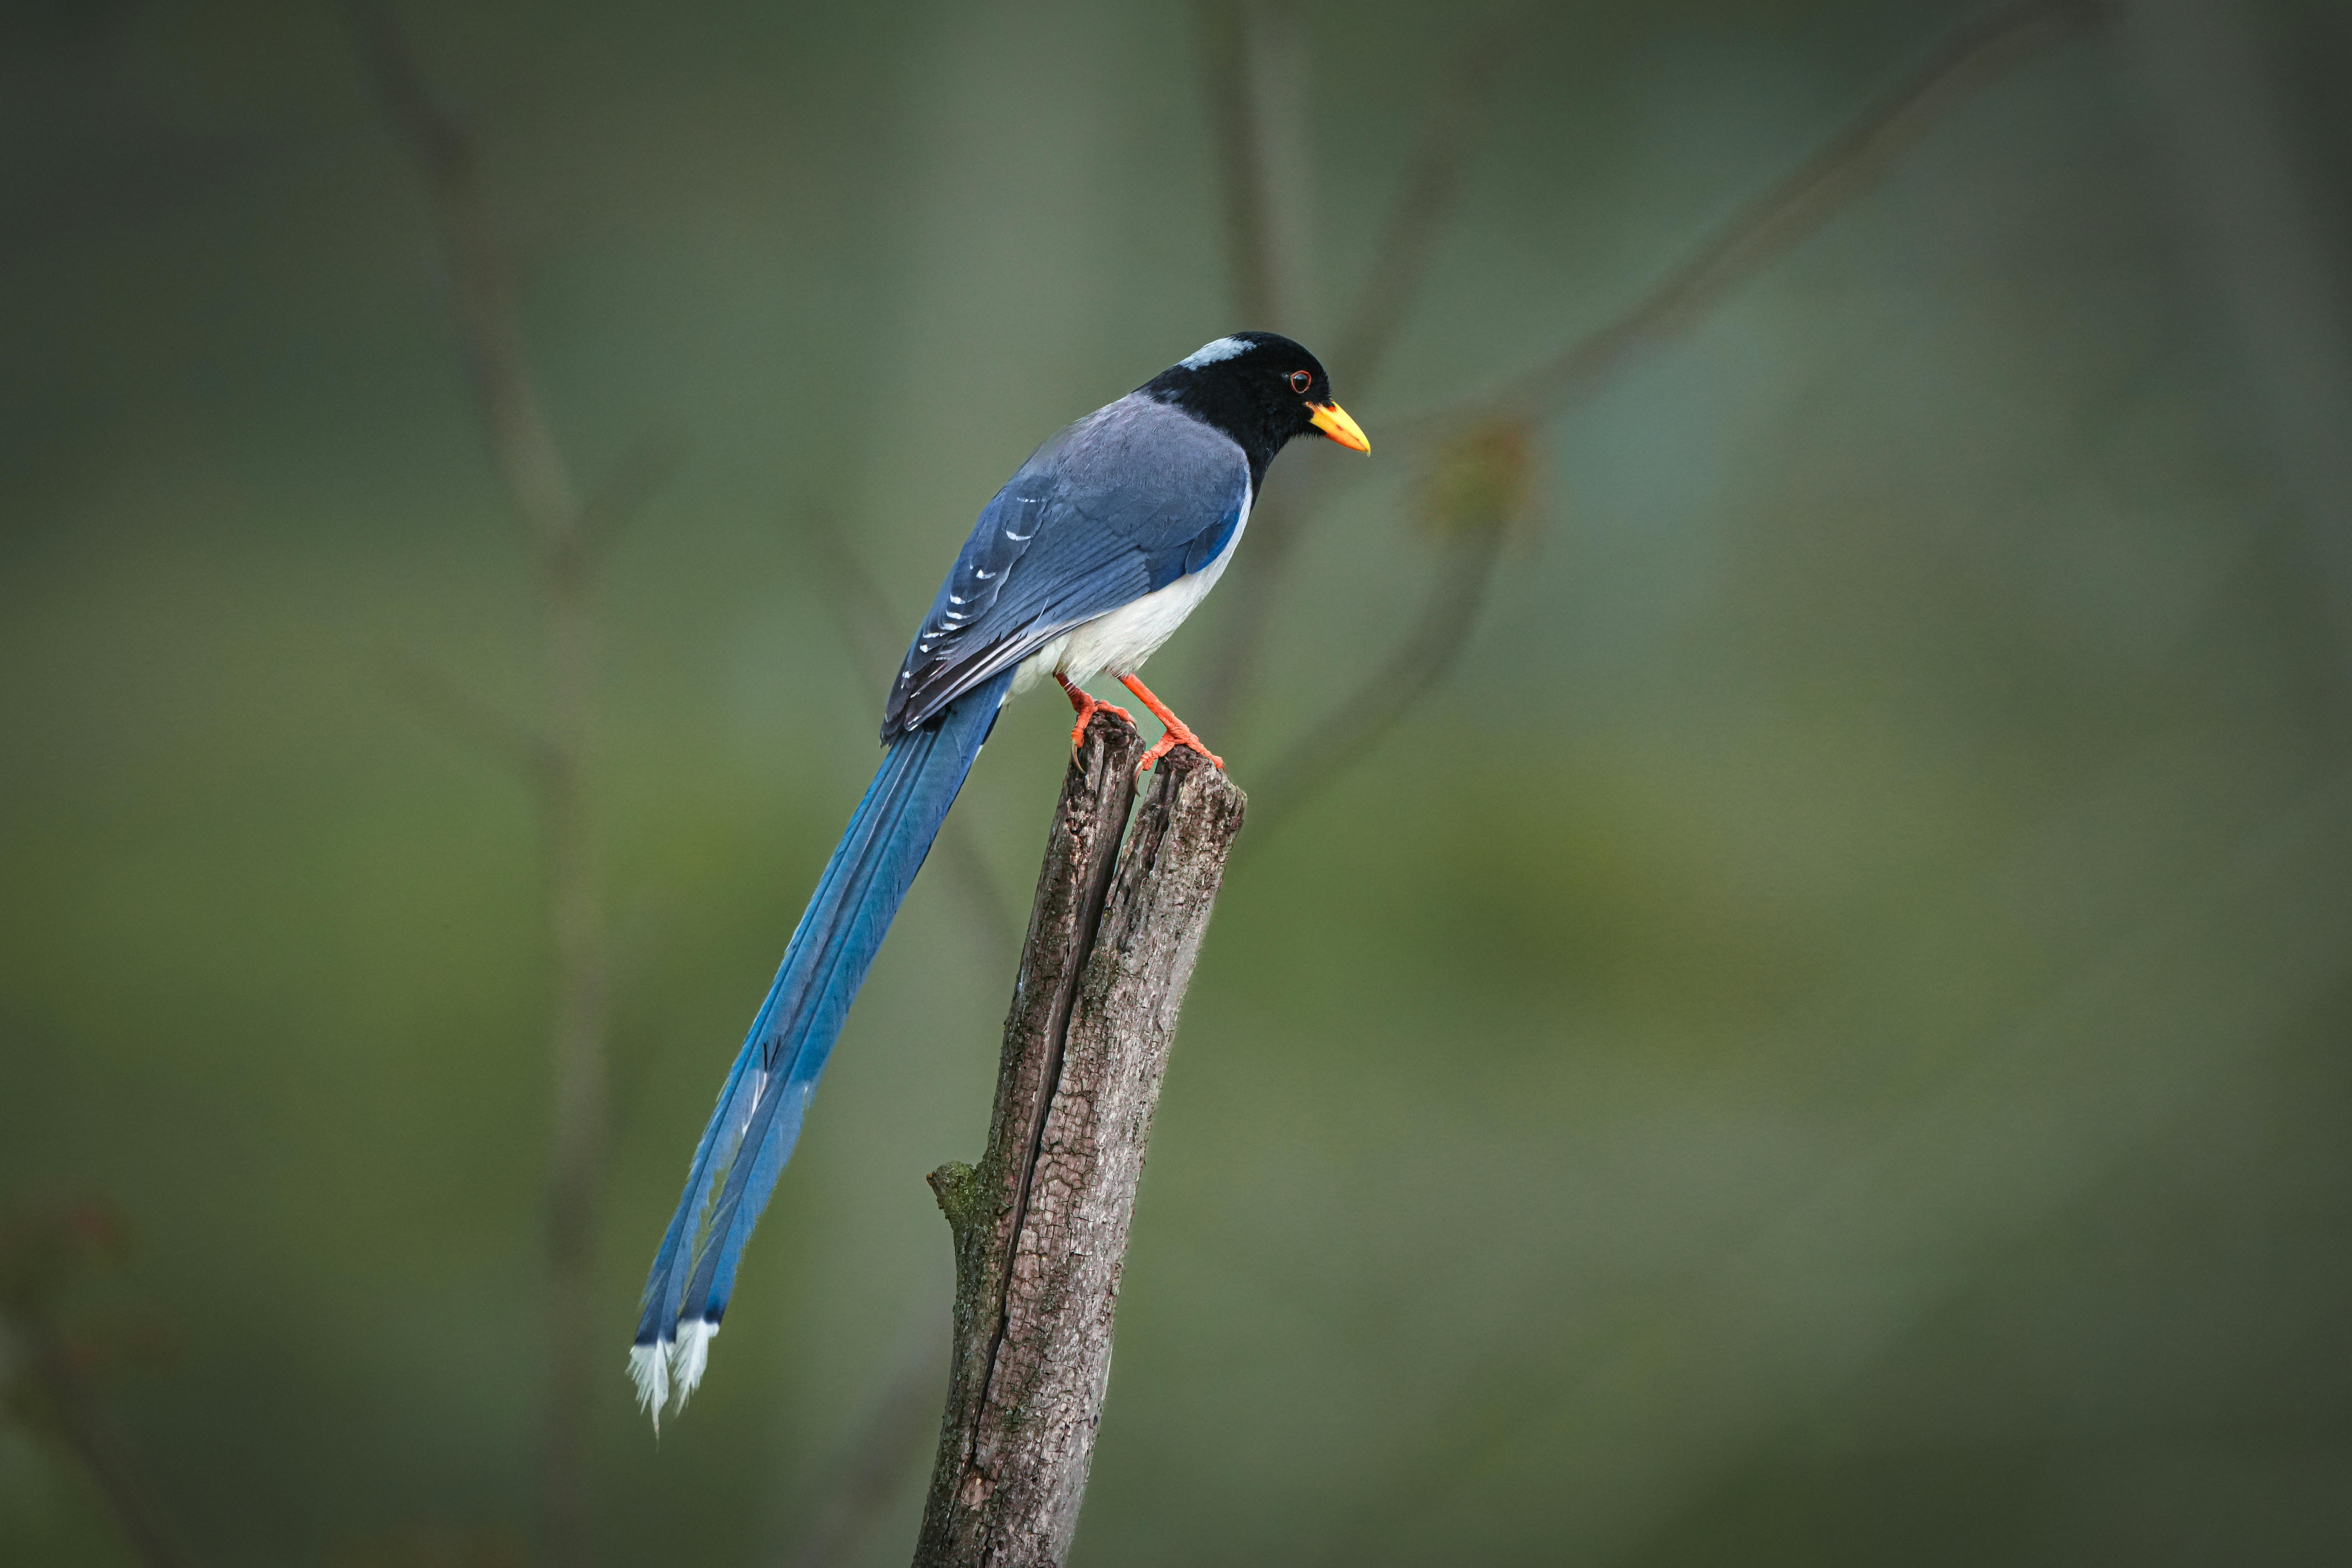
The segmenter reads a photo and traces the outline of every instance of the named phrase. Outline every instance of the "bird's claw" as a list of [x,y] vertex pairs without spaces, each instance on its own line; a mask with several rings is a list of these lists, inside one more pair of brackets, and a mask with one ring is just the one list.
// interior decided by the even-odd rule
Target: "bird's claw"
[[1094,716],[1099,712],[1113,713],[1133,725],[1133,716],[1126,709],[1097,700],[1056,670],[1054,678],[1063,688],[1077,717],[1072,731],[1072,746],[1074,756],[1083,746],[1087,730]]
[[1154,763],[1180,745],[1200,753],[1222,772],[1224,765],[1221,757],[1208,751],[1204,744],[1187,728],[1174,727],[1167,730],[1139,763],[1137,772],[1139,775],[1151,770]]
[[1078,716],[1071,732],[1073,753],[1082,749],[1087,727],[1096,714],[1106,712],[1116,715],[1132,724],[1134,721],[1132,714],[1121,707],[1098,700],[1081,693],[1085,698],[1085,705],[1078,710]]
[[1168,706],[1150,693],[1133,674],[1118,676],[1119,680],[1145,704],[1164,727],[1163,736],[1142,758],[1136,769],[1138,780],[1160,759],[1180,745],[1196,752],[1222,771],[1223,766],[1222,758],[1212,752]]

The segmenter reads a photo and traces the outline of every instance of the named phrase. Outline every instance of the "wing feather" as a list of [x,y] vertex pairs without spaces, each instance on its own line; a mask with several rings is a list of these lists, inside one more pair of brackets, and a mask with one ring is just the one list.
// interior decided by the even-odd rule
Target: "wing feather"
[[1209,563],[1229,541],[1248,500],[1248,463],[1237,443],[1179,409],[1138,393],[1118,400],[1045,442],[984,509],[907,654],[885,711],[884,742],[931,720],[958,696],[1026,658],[1066,631],[1105,615]]

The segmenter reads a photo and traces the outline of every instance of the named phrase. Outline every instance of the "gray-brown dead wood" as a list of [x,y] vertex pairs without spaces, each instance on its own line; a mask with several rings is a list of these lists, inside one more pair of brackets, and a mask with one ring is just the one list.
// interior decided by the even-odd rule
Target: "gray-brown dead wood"
[[916,1563],[919,1568],[1019,1568],[1060,1563],[1074,1533],[1107,1384],[1118,1288],[1149,1134],[1181,1006],[1245,804],[1244,795],[1206,761],[1181,750],[1161,762],[1121,849],[1141,740],[1127,721],[1098,714],[1071,765],[1055,818],[1008,1022],[990,1139],[978,1166],[945,1165],[929,1178],[954,1232],[958,1280],[950,1393]]

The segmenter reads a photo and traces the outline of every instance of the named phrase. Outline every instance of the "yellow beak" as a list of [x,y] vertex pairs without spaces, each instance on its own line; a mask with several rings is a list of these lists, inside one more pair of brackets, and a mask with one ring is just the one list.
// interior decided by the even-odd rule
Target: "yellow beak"
[[1370,444],[1360,428],[1351,417],[1335,403],[1308,404],[1312,424],[1328,438],[1342,446],[1359,452],[1369,453]]

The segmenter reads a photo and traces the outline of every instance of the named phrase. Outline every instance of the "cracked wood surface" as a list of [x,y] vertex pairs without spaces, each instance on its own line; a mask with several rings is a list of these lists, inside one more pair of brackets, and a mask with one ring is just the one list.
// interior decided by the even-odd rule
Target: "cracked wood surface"
[[1142,740],[1126,721],[1098,713],[1069,770],[1055,814],[1007,1026],[990,1141],[978,1166],[944,1165],[929,1178],[954,1234],[958,1278],[950,1389],[916,1568],[1037,1568],[1060,1563],[1074,1534],[1108,1378],[1117,1291],[1149,1133],[1181,1006],[1245,802],[1240,791],[1204,760],[1181,749],[1160,763],[1120,852]]

